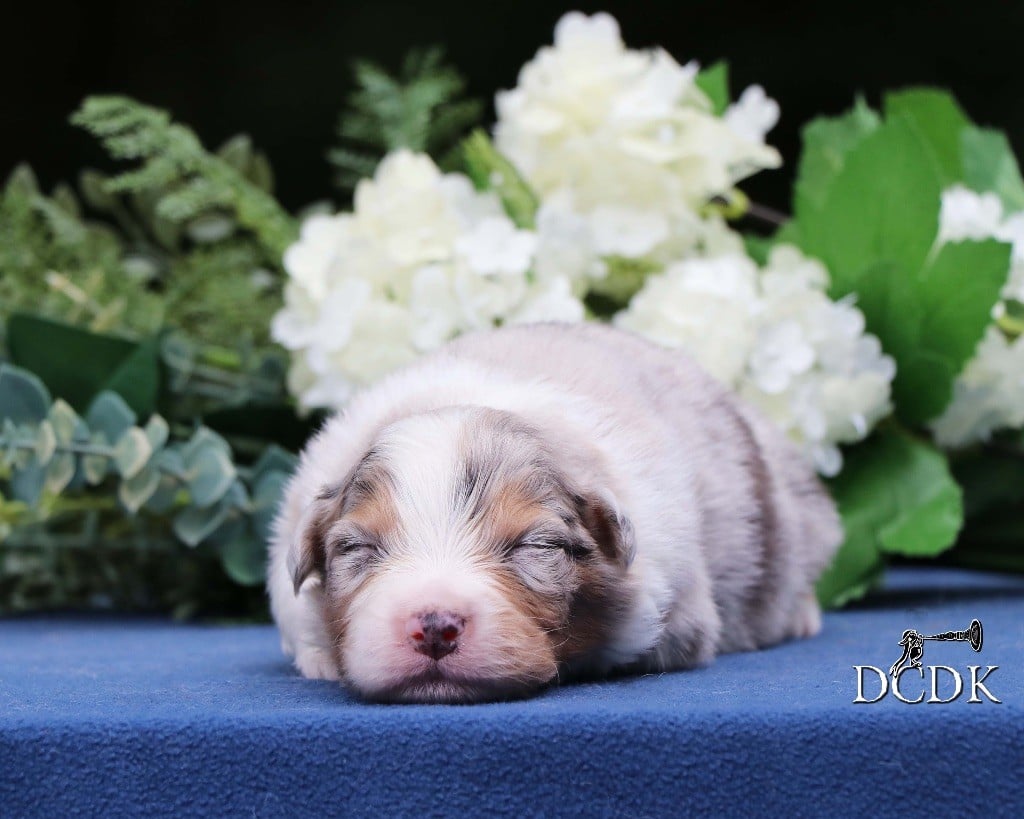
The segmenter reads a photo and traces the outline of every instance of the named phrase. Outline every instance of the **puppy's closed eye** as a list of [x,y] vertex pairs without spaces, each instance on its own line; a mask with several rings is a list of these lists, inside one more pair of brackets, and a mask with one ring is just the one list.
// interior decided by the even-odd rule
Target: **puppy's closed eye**
[[363,530],[346,524],[337,525],[328,535],[328,564],[336,559],[343,560],[347,566],[358,569],[367,567],[371,561],[380,557],[382,550],[382,545],[378,538]]
[[379,544],[371,540],[354,536],[344,536],[334,541],[331,545],[333,553],[338,554],[343,554],[350,553],[362,550],[379,551]]
[[509,550],[511,552],[530,549],[552,552],[561,552],[575,560],[582,560],[592,555],[593,551],[585,544],[566,535],[556,534],[535,533],[523,536],[512,543]]

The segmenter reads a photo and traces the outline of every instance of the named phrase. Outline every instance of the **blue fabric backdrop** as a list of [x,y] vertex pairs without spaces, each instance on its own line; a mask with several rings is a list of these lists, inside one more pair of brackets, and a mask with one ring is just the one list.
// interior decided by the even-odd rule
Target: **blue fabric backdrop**
[[[364,816],[583,815],[591,816],[770,815],[942,815],[965,812],[1024,817],[1024,578],[937,570],[892,572],[888,589],[866,604],[827,616],[822,636],[758,653],[725,656],[708,669],[552,689],[529,701],[471,706],[372,706],[355,702],[333,684],[301,680],[281,657],[273,628],[178,625],[155,619],[48,617],[0,621],[0,816]],[[898,640],[906,627],[927,634],[966,627],[973,617],[985,624],[985,648],[977,655],[965,643],[927,643],[925,664],[999,666],[986,683],[1003,704],[992,702],[904,705],[889,697],[874,705],[856,705],[855,663],[888,668],[899,656]],[[922,690],[916,676],[905,678],[908,696]],[[877,679],[868,676],[868,693],[877,692]]]

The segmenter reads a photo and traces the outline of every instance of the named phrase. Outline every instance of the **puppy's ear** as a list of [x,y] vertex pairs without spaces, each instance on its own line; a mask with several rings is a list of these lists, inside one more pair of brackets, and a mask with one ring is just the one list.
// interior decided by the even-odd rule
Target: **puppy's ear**
[[326,536],[330,526],[341,516],[343,501],[343,485],[337,487],[325,488],[304,511],[290,546],[287,561],[287,569],[293,581],[296,596],[306,578],[315,573],[322,578],[326,569]]
[[628,568],[634,560],[636,552],[636,542],[632,523],[620,510],[616,499],[610,490],[599,490],[594,492],[584,493],[577,497],[577,507],[581,522],[595,542],[602,553],[611,560],[617,562],[624,568]]

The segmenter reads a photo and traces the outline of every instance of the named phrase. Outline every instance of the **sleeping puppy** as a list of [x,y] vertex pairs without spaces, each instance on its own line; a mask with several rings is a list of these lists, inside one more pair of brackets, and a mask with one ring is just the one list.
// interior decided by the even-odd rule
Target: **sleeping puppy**
[[308,444],[278,516],[270,549],[269,591],[284,650],[305,677],[341,680],[366,700],[451,703],[524,696],[555,680],[627,671],[673,670],[707,663],[719,652],[753,649],[818,632],[821,617],[812,586],[842,539],[835,509],[807,462],[773,426],[682,355],[605,325],[543,325],[512,327],[465,336],[361,393]]

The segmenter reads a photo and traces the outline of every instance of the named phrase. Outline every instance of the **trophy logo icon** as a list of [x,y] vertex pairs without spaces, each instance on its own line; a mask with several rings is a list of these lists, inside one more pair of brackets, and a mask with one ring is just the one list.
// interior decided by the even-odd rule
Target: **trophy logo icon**
[[983,644],[983,629],[980,621],[974,618],[966,630],[960,631],[949,631],[934,635],[924,636],[914,629],[905,630],[899,643],[903,648],[903,654],[892,666],[889,673],[895,679],[904,670],[908,668],[921,668],[924,651],[924,641],[928,640],[943,641],[955,641],[968,642],[975,652],[980,652]]

